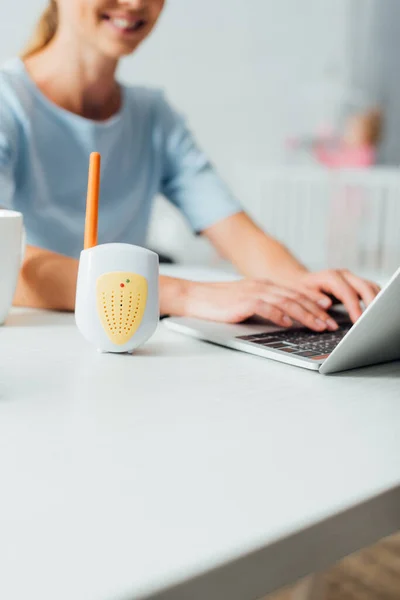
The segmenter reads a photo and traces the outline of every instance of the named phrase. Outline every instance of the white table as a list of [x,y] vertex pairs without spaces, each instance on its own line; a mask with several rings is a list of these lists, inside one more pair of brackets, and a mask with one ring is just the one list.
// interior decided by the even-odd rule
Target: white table
[[135,355],[100,355],[79,336],[72,315],[14,310],[0,336],[0,599],[9,600],[253,600],[312,572],[322,570],[343,556],[400,529],[400,363],[395,363],[330,377],[202,343],[168,331],[162,324],[153,339]]

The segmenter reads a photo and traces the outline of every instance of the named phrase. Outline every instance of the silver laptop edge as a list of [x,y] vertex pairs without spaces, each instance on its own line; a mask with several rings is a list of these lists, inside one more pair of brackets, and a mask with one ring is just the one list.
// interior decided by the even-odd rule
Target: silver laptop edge
[[314,359],[286,353],[244,340],[238,339],[238,336],[262,333],[271,333],[283,330],[278,327],[269,325],[251,324],[241,324],[235,325],[223,324],[191,318],[181,317],[168,318],[163,321],[167,327],[183,334],[226,347],[312,370],[317,370],[324,375],[364,366],[400,359],[400,269],[398,269],[389,282],[382,290],[356,323],[351,328],[326,359]]

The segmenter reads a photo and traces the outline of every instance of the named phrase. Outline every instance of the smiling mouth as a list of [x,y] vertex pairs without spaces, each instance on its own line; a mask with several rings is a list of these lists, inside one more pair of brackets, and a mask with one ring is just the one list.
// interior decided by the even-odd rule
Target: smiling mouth
[[102,16],[102,19],[106,21],[117,30],[126,33],[132,33],[137,32],[144,28],[147,24],[144,19],[131,19],[120,17],[113,17],[106,14]]

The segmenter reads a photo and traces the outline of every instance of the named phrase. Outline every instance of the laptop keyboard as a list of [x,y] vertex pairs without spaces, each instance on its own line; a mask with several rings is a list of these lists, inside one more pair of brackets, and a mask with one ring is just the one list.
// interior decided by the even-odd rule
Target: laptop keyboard
[[288,330],[284,330],[270,333],[261,333],[242,336],[238,336],[237,339],[243,340],[269,348],[296,355],[313,359],[325,359],[335,348],[352,326],[349,322],[339,326],[338,330],[332,332],[328,331],[320,333],[301,328]]

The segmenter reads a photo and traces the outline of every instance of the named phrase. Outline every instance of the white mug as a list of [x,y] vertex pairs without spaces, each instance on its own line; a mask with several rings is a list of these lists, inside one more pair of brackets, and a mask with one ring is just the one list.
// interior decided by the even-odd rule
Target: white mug
[[131,352],[146,342],[154,334],[159,318],[159,294],[158,290],[159,262],[157,254],[144,248],[124,243],[107,243],[81,251],[78,275],[75,312],[76,324],[82,335],[100,351],[118,353]]
[[24,240],[23,215],[15,211],[0,209],[0,326],[4,323],[12,305],[24,252]]

